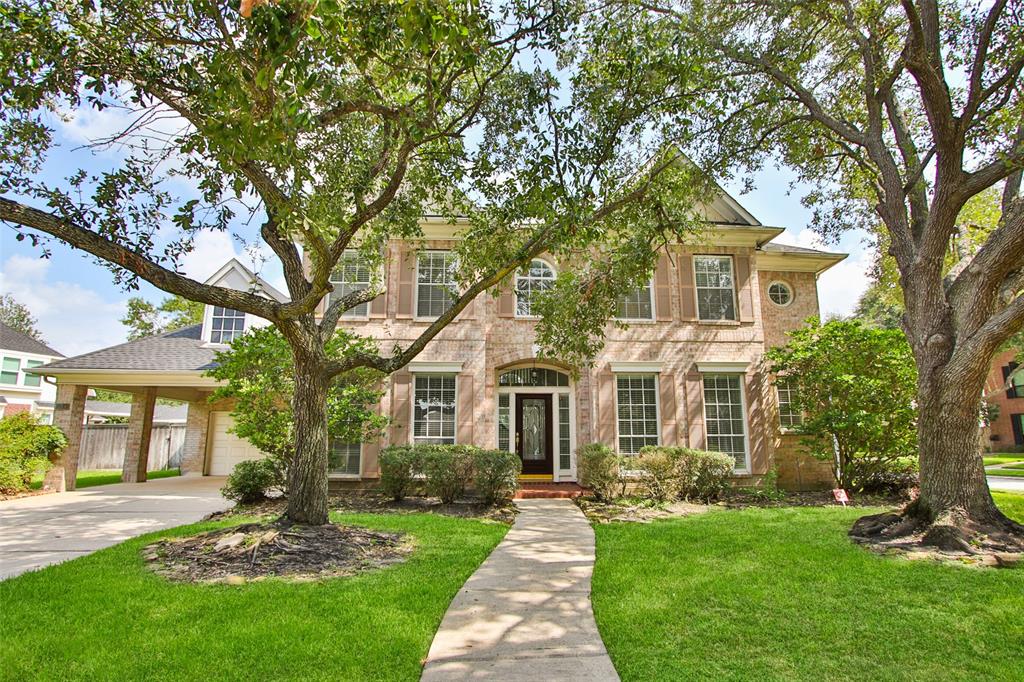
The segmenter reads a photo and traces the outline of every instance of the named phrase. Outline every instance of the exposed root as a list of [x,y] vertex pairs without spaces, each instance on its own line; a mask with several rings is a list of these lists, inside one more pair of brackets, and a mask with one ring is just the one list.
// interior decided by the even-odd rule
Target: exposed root
[[948,510],[932,520],[924,518],[917,506],[912,504],[900,512],[889,512],[863,517],[857,520],[849,532],[851,539],[877,552],[888,554],[904,554],[912,558],[923,558],[997,566],[1014,566],[1019,564],[1024,553],[1024,527],[1000,515],[981,521],[958,509]]

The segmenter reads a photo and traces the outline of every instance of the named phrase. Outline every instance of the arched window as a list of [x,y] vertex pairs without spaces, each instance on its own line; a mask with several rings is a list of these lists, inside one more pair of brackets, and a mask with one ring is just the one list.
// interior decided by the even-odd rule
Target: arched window
[[546,261],[535,258],[525,270],[520,270],[516,277],[516,317],[527,317],[535,315],[532,308],[534,294],[547,290],[551,287],[556,276],[553,268]]
[[568,374],[552,369],[540,367],[527,367],[507,370],[499,374],[499,383],[500,387],[509,386],[540,387],[552,386],[569,386],[569,379]]

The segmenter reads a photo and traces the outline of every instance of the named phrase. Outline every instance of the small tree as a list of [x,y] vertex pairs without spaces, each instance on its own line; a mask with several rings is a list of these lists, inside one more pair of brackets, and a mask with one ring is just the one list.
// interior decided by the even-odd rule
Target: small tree
[[2,294],[0,298],[0,321],[8,326],[29,336],[38,341],[43,342],[43,338],[37,327],[38,322],[25,305],[19,302],[10,294]]
[[20,413],[0,419],[0,492],[16,492],[28,489],[33,474],[46,472],[51,465],[50,458],[67,446],[67,440],[63,433],[55,426],[39,424],[31,414]]
[[[226,382],[214,392],[210,400],[231,399],[236,400],[232,415],[236,434],[270,456],[278,473],[279,485],[284,486],[287,468],[295,454],[295,415],[293,407],[296,384],[296,372],[287,342],[275,327],[255,328],[235,339],[228,350],[216,354],[217,367],[209,371],[210,376]],[[386,423],[386,418],[372,411],[381,398],[380,382],[383,375],[377,371],[361,368],[336,375],[326,391],[328,440],[335,439],[345,442],[358,442],[374,437]],[[377,352],[371,340],[338,330],[325,347],[328,357],[338,358],[354,352]]]
[[891,469],[900,461],[913,459],[916,452],[916,412],[915,408],[916,370],[911,351],[901,331],[873,328],[858,320],[833,320],[821,325],[815,319],[810,326],[790,333],[787,346],[771,349],[766,355],[772,372],[783,376],[797,388],[792,405],[803,413],[802,423],[795,427],[809,453],[819,459],[833,462],[834,475],[843,488],[858,490],[873,475]]

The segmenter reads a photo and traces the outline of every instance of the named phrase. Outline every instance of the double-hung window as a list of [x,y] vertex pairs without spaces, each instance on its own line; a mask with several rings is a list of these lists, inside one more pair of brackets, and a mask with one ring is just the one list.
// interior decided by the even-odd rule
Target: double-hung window
[[737,320],[734,286],[733,263],[731,256],[700,256],[694,256],[694,266],[698,313],[699,319],[708,321]]
[[776,382],[776,389],[778,401],[780,426],[784,429],[792,429],[802,424],[802,415],[800,411],[795,408],[794,404],[797,393],[797,389],[794,382],[780,377]]
[[617,318],[623,320],[652,320],[654,317],[653,288],[650,281],[644,286],[636,289],[620,297],[617,306]]
[[515,283],[516,299],[516,309],[515,313],[517,317],[530,317],[536,315],[533,309],[535,295],[550,289],[555,279],[554,269],[546,262],[540,259],[533,259],[528,267],[517,274]]
[[20,358],[3,357],[2,362],[2,368],[0,368],[0,383],[12,385],[17,385],[20,368]]
[[619,452],[623,454],[636,454],[645,445],[659,445],[659,423],[656,374],[618,374],[616,378],[617,382],[617,412]]
[[328,454],[329,472],[334,474],[349,475],[360,475],[361,443],[345,442],[339,439],[331,439]]
[[211,318],[211,331],[210,342],[218,344],[228,344],[243,334],[245,323],[245,312],[214,305]]
[[413,442],[429,444],[455,444],[456,395],[456,378],[454,374],[414,374]]
[[447,251],[426,251],[419,254],[417,260],[417,293],[416,316],[422,318],[437,318],[451,308],[457,291],[454,273],[456,265],[455,254]]
[[747,443],[743,395],[743,376],[736,374],[703,374],[703,390],[707,439],[707,450],[726,453],[734,459],[736,470],[748,471],[747,460]]
[[[333,290],[328,299],[328,307],[333,303],[342,298],[356,292],[368,289],[371,281],[371,270],[363,255],[358,250],[345,250],[336,268],[332,274],[330,280],[333,285]],[[341,317],[367,317],[369,309],[369,302],[364,302],[343,312]]]
[[[23,381],[25,386],[32,387],[37,387],[41,386],[41,381],[42,377],[40,375],[25,373]],[[26,360],[26,369],[38,367],[44,364],[42,361],[34,360]]]

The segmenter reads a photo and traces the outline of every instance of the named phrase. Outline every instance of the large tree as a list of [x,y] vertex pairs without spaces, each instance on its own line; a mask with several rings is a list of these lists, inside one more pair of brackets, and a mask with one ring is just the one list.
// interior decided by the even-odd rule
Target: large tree
[[[497,286],[535,255],[547,251],[561,258],[608,254],[621,265],[594,268],[599,275],[640,282],[653,266],[657,247],[690,224],[692,202],[678,197],[703,186],[680,164],[664,133],[645,122],[651,90],[631,59],[616,65],[621,78],[600,89],[589,87],[589,74],[572,69],[577,7],[573,2],[514,0],[474,3],[427,0],[372,2],[293,0],[259,4],[243,17],[231,0],[128,0],[112,3],[5,0],[0,6],[0,88],[0,218],[44,248],[52,236],[108,263],[118,282],[130,288],[139,278],[189,300],[241,310],[268,319],[286,339],[294,364],[294,455],[289,473],[288,517],[297,522],[324,523],[327,519],[327,389],[337,376],[364,367],[387,374],[406,365],[479,294]],[[342,359],[324,352],[344,311],[378,296],[380,284],[337,299],[319,316],[315,308],[331,291],[330,277],[345,249],[358,247],[375,266],[388,239],[422,237],[419,218],[427,208],[470,218],[456,249],[459,264],[452,306],[409,344],[369,351],[357,346]],[[176,265],[201,231],[233,229],[244,221],[259,224],[259,236],[279,262],[291,300],[281,303],[247,292],[202,284],[180,273]],[[124,128],[84,150],[108,150],[100,159],[72,156],[74,170],[63,182],[46,181],[57,116],[89,109],[123,114]],[[590,299],[589,290],[577,287],[572,293]]]
[[[1024,149],[1024,100],[1020,73],[1024,67],[1024,5],[1018,0],[936,2],[932,0],[779,0],[712,0],[673,2],[647,1],[615,5],[609,16],[622,24],[643,21],[647,31],[662,37],[650,57],[651,68],[672,70],[679,55],[701,55],[707,67],[706,95],[711,103],[696,120],[706,133],[694,155],[709,166],[755,168],[771,157],[797,169],[800,180],[814,187],[805,200],[816,209],[816,226],[826,235],[882,223],[898,273],[904,306],[901,323],[912,348],[918,372],[920,497],[899,516],[859,525],[858,531],[896,536],[920,533],[926,543],[968,548],[967,538],[988,536],[997,543],[1020,544],[1024,531],[998,511],[989,493],[979,451],[978,405],[993,352],[1024,324],[1024,202],[1020,196]],[[967,204],[995,187],[1002,187],[999,223],[952,268],[947,266],[947,255],[957,251],[957,219]]]
[[162,299],[160,303],[156,304],[141,297],[132,297],[128,299],[126,316],[121,319],[122,324],[129,328],[128,339],[134,340],[182,328],[202,322],[204,306],[201,302],[191,301],[181,296],[176,295]]

